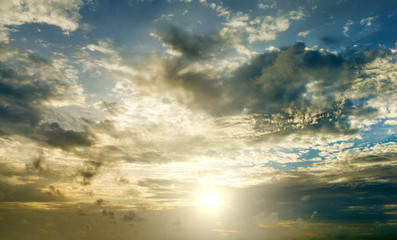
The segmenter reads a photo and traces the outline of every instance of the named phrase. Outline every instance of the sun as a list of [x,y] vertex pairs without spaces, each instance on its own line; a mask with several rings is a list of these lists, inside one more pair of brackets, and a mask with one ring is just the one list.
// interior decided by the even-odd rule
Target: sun
[[203,193],[202,194],[199,201],[198,202],[199,205],[206,209],[210,210],[214,210],[218,208],[224,204],[224,200],[222,197],[222,195],[216,192],[212,191],[207,191]]

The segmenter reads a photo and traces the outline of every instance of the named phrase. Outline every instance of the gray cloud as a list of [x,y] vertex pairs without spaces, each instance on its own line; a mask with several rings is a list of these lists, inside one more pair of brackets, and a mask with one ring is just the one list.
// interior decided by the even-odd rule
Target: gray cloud
[[49,188],[49,190],[45,192],[51,199],[58,200],[64,200],[65,198],[64,194],[58,189],[57,189],[52,185],[50,185]]
[[10,185],[6,183],[0,183],[0,201],[5,202],[45,202],[64,201],[68,200],[66,196],[58,189],[52,185],[43,186],[43,183],[28,183],[21,185]]
[[38,133],[42,135],[40,137],[44,142],[51,146],[56,147],[66,150],[71,148],[80,146],[85,147],[91,146],[93,143],[93,136],[90,132],[86,131],[80,131],[66,130],[61,127],[58,123],[51,123],[49,124],[40,124]]
[[76,88],[65,80],[65,78],[55,66],[53,62],[35,53],[24,53],[14,49],[3,43],[0,47],[0,52],[6,56],[11,55],[13,57],[0,62],[0,130],[3,136],[19,134],[45,145],[60,148],[66,150],[78,146],[90,146],[93,142],[93,135],[87,131],[66,130],[58,122],[43,123],[44,116],[55,109],[51,106],[51,102],[56,101],[64,102],[69,101],[71,96],[75,95]]
[[27,171],[29,171],[41,173],[44,171],[48,172],[49,170],[48,166],[45,165],[45,157],[43,152],[40,152],[38,156],[31,159],[31,162],[27,163],[26,166]]
[[[384,213],[385,211],[384,206],[392,205],[396,196],[396,179],[392,176],[396,175],[397,167],[390,163],[386,166],[372,165],[374,166],[360,167],[346,166],[338,168],[329,168],[322,170],[309,169],[296,171],[292,170],[283,173],[288,177],[276,182],[265,184],[242,190],[242,194],[244,198],[238,205],[245,204],[251,206],[244,211],[274,211],[278,212],[282,219],[292,219],[301,218],[319,222],[326,221],[336,221],[340,223],[356,222],[357,223],[373,223],[374,219],[383,222],[387,222],[392,221],[393,217]],[[261,196],[266,196],[266,201],[256,203],[252,199],[260,199]],[[303,201],[302,196],[311,196]],[[247,204],[247,200],[252,202]],[[373,158],[371,155],[367,158]]]
[[[162,63],[165,71],[164,81],[175,89],[184,89],[189,97],[179,98],[182,103],[192,108],[203,110],[215,117],[229,115],[246,114],[255,116],[255,130],[261,133],[269,132],[273,134],[286,135],[295,132],[319,132],[335,134],[351,134],[358,130],[351,126],[349,118],[353,116],[358,117],[368,117],[375,116],[377,109],[368,107],[365,102],[381,93],[382,89],[375,90],[369,87],[370,81],[361,90],[360,96],[348,95],[354,88],[357,77],[370,78],[363,70],[366,64],[370,63],[377,58],[385,58],[390,55],[390,50],[383,47],[371,48],[349,48],[345,51],[337,54],[322,50],[307,50],[304,43],[296,43],[277,52],[266,52],[254,58],[247,64],[240,67],[225,77],[218,76],[213,70],[206,68],[199,70],[188,70],[190,65],[198,62],[193,58],[187,58],[183,55],[189,55],[199,56],[206,41],[192,40],[192,36],[177,33],[177,38],[165,37],[160,39],[174,48],[185,52],[182,56],[170,58]],[[179,31],[176,27],[163,30],[163,36],[172,36]],[[212,47],[219,48],[223,45],[208,44]],[[188,49],[183,48],[185,40],[188,44]]]
[[337,40],[332,37],[328,36],[324,36],[320,38],[320,40],[324,45],[329,46],[327,45],[332,45],[338,43],[338,40]]
[[92,159],[85,162],[84,161],[84,165],[80,170],[79,168],[78,173],[82,179],[82,182],[80,182],[84,185],[89,185],[94,177],[99,173],[99,170],[102,165],[103,167],[104,161],[103,156],[99,156],[99,158]]
[[106,201],[103,199],[98,199],[93,203],[101,207]]
[[6,166],[8,165],[4,163],[0,163],[0,175],[2,176],[9,177],[13,176],[13,170],[8,166]]
[[110,219],[114,219],[115,216],[113,211],[109,211],[105,209],[101,211],[103,212],[101,213],[103,217],[109,217]]
[[215,55],[215,53],[220,51],[219,47],[226,43],[225,39],[216,33],[212,34],[201,34],[203,35],[194,34],[174,25],[165,25],[157,30],[157,35],[160,39],[162,41],[168,45],[173,49],[181,53],[183,57],[196,60],[210,57]]
[[136,220],[137,218],[137,216],[135,212],[131,211],[128,212],[124,215],[122,219],[125,221],[131,222]]

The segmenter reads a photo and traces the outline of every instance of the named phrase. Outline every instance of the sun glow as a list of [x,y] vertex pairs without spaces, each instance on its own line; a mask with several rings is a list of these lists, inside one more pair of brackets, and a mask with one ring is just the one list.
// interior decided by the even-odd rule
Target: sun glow
[[222,195],[216,192],[212,191],[207,191],[202,194],[198,204],[206,209],[211,210],[217,209],[218,208],[222,205],[224,204],[224,200],[222,197]]

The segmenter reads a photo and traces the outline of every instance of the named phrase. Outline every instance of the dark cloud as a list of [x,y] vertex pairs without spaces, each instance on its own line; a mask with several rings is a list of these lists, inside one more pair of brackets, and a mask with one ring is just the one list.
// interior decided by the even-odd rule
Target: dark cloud
[[85,217],[90,215],[84,211],[81,207],[77,207],[75,210],[75,215],[79,216],[83,216]]
[[31,126],[37,125],[41,118],[42,109],[40,107],[40,102],[51,99],[52,95],[51,87],[46,84],[34,84],[34,82],[29,83],[29,77],[15,72],[11,69],[7,68],[3,65],[0,65],[1,78],[0,83],[0,91],[2,102],[0,109],[0,121],[8,123],[25,123]]
[[138,217],[135,212],[131,211],[127,212],[122,218],[122,220],[129,222],[133,222],[137,220],[138,218]]
[[[372,51],[365,59],[365,63],[373,60],[375,56],[384,57],[386,53],[382,51],[368,50],[357,51],[357,53],[347,59],[340,55],[324,51],[312,50],[306,50],[304,43],[295,43],[297,44],[284,49],[277,53],[266,53],[256,58],[248,65],[242,67],[236,71],[235,76],[229,88],[232,93],[236,93],[243,101],[240,105],[252,113],[281,114],[289,118],[294,117],[298,114],[302,113],[312,115],[313,117],[321,120],[322,115],[332,115],[328,119],[335,120],[339,122],[344,120],[342,116],[347,115],[352,115],[363,114],[372,110],[358,105],[352,106],[351,99],[336,99],[339,94],[351,88],[355,77],[361,67],[355,59],[358,55],[365,56],[367,51]],[[324,122],[319,124],[326,124],[325,120]],[[337,114],[343,112],[343,114]]]
[[9,186],[8,186],[1,184],[0,193],[0,201],[3,201],[5,198],[5,200],[9,199],[9,195],[13,192],[13,189]]
[[[350,158],[344,166],[340,166],[336,163],[322,170],[314,168],[314,169],[284,171],[283,175],[287,176],[280,180],[270,183],[255,186],[251,188],[243,189],[243,191],[235,196],[243,196],[240,200],[233,199],[239,206],[243,205],[247,206],[243,211],[250,212],[278,212],[280,219],[294,219],[301,218],[318,222],[337,222],[341,224],[355,223],[360,224],[371,224],[377,221],[381,223],[387,223],[393,221],[393,216],[386,214],[385,206],[395,206],[395,202],[397,198],[397,192],[395,176],[397,172],[397,167],[390,162],[382,166],[375,161],[373,166],[364,165],[360,166],[350,165]],[[362,156],[360,162],[368,164],[369,161],[375,157],[369,155],[367,160],[364,161]],[[253,201],[261,198],[265,199],[262,201]],[[274,173],[277,175],[281,173]]]
[[[350,95],[348,98],[345,93],[354,89],[355,79],[359,76],[365,78],[370,78],[363,70],[364,66],[378,58],[384,58],[390,55],[390,50],[383,47],[371,48],[352,47],[338,54],[322,50],[308,50],[304,43],[297,43],[279,51],[267,52],[255,57],[247,64],[243,65],[228,75],[218,76],[211,70],[206,68],[202,70],[187,70],[190,65],[196,62],[195,58],[188,59],[184,56],[171,58],[163,62],[166,74],[163,79],[175,89],[184,89],[188,97],[178,98],[181,102],[192,108],[203,110],[216,117],[228,115],[249,114],[255,117],[257,133],[288,134],[299,131],[302,133],[315,131],[327,133],[350,134],[358,130],[351,127],[349,118],[353,116],[374,116],[378,110],[367,106],[366,101],[382,93],[364,85],[359,96]],[[221,44],[218,46],[207,40],[200,41],[190,35],[179,33],[180,29],[173,27],[164,29],[161,38],[164,42],[182,51],[186,55],[199,56],[200,49],[204,49],[204,45],[208,42],[209,47],[220,48]],[[185,47],[185,42],[190,43]]]
[[60,148],[66,150],[75,147],[87,147],[93,145],[93,138],[92,134],[86,131],[80,131],[66,130],[61,127],[58,123],[49,123],[47,124],[41,124],[39,127],[39,132],[40,136],[44,142],[51,146]]
[[64,200],[65,198],[64,194],[58,189],[57,190],[54,186],[50,185],[49,188],[49,190],[45,192],[51,199],[60,200]]
[[17,185],[12,185],[5,183],[0,183],[0,201],[9,202],[42,202],[67,201],[68,199],[61,191],[52,185],[46,186],[40,183],[35,183],[33,184],[28,182],[28,183]]
[[91,184],[92,179],[99,173],[100,167],[104,165],[104,157],[105,156],[101,155],[97,157],[98,158],[87,160],[89,161],[84,162],[84,166],[82,168],[78,170],[78,174],[82,177],[82,182],[80,182],[84,185],[88,185]]
[[91,183],[91,179],[96,175],[97,175],[98,172],[96,168],[88,167],[82,168],[84,169],[79,170],[79,174],[80,174],[83,180],[82,183],[84,185],[89,185]]
[[[66,90],[67,86],[59,78],[61,77],[55,70],[51,62],[33,53],[29,53],[27,58],[21,53],[17,52],[12,60],[0,63],[0,95],[2,100],[0,108],[1,114],[0,121],[11,122],[16,122],[27,123],[33,126],[37,125],[41,117],[43,110],[43,105],[46,101],[58,99],[62,99],[62,94],[58,90]],[[8,54],[16,50],[10,49],[7,45],[3,44],[0,49],[2,54]],[[16,65],[20,68],[14,69]],[[32,69],[34,72],[30,73]]]
[[44,172],[48,172],[49,170],[48,166],[45,163],[45,157],[43,152],[40,152],[38,156],[32,158],[30,162],[26,164],[26,167],[27,171],[42,173]]
[[118,180],[119,183],[124,184],[129,184],[130,183],[128,179],[123,177],[120,177]]
[[[355,165],[366,164],[371,163],[375,165],[380,164],[385,164],[393,162],[397,157],[397,153],[389,152],[388,153],[376,154],[371,155],[359,156],[358,154],[354,154],[350,155],[350,158],[348,162],[350,164],[357,164]],[[342,162],[341,164],[348,164]]]
[[377,47],[350,47],[345,50],[342,54],[343,57],[348,59],[350,63],[355,64],[356,67],[360,69],[361,68],[363,64],[369,63],[373,61],[377,58],[383,58],[389,56],[391,54],[389,49],[385,47],[381,46]]
[[86,131],[65,130],[60,124],[55,122],[49,123],[43,123],[44,115],[54,110],[50,103],[53,101],[66,101],[70,100],[67,96],[73,96],[75,90],[73,86],[65,81],[65,78],[52,62],[35,53],[22,53],[3,44],[0,47],[0,53],[6,55],[13,54],[12,58],[0,63],[0,130],[3,136],[17,134],[22,135],[40,143],[66,150],[78,146],[88,146],[92,144],[93,140],[93,135]]
[[327,46],[330,45],[338,43],[338,41],[332,37],[328,36],[324,36],[320,38],[320,41]]
[[2,163],[0,163],[0,175],[2,176],[9,177],[13,176],[13,172],[11,168],[6,164]]
[[105,209],[101,211],[103,212],[101,213],[103,217],[109,217],[110,219],[114,219],[115,216],[113,211],[109,211]]
[[138,182],[138,186],[154,188],[152,187],[167,186],[168,186],[175,183],[174,181],[165,179],[161,179],[145,178],[147,179],[143,179]]
[[99,206],[102,206],[106,201],[103,199],[98,199],[93,203]]
[[207,58],[215,55],[215,53],[220,50],[217,46],[223,45],[227,42],[218,34],[202,34],[200,35],[194,34],[174,25],[165,25],[158,29],[157,33],[160,39],[165,43],[169,45],[173,49],[181,53],[185,57],[191,59],[198,59]]

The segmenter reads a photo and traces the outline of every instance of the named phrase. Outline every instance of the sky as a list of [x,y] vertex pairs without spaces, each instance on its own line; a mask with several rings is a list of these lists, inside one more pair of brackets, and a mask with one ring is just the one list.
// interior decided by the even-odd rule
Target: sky
[[6,240],[52,239],[57,240],[211,240],[390,239],[397,238],[397,78],[397,2],[389,0],[216,0],[0,0],[0,238]]

